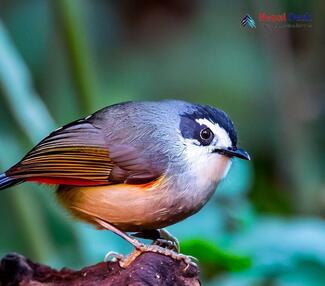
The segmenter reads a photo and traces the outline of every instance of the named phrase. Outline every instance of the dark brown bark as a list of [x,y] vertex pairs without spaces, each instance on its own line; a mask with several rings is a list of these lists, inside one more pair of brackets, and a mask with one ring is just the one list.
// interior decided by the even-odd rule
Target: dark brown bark
[[89,286],[96,285],[138,285],[183,285],[185,286],[200,285],[198,274],[199,269],[192,265],[186,268],[186,264],[182,261],[177,261],[167,256],[155,253],[144,253],[138,257],[125,269],[121,268],[118,262],[103,262],[89,266],[77,271],[65,268],[58,270],[53,269],[48,266],[35,263],[21,255],[15,253],[9,254],[2,258],[0,266],[0,286],[48,285],[54,286],[63,285],[77,286],[85,285]]

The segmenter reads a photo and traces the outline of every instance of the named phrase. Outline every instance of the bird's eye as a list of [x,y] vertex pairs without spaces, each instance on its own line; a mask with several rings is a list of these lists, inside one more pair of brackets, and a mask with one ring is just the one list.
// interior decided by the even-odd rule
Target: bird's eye
[[213,139],[214,135],[213,137],[213,133],[209,128],[205,128],[200,131],[200,136],[201,140],[200,140],[203,145],[209,145]]
[[201,129],[200,136],[203,140],[206,140],[210,138],[212,134],[211,130],[208,128],[206,128],[202,130]]

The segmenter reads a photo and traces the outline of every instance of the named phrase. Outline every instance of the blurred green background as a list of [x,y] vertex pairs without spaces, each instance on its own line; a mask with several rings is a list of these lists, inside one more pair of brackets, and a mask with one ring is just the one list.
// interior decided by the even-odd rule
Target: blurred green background
[[[105,1],[41,0],[0,0],[0,165],[2,172],[15,163],[35,144],[52,130],[107,105],[128,100],[153,100],[172,98],[215,105],[223,109],[231,116],[239,131],[240,144],[252,155],[252,162],[235,161],[229,174],[207,206],[194,216],[168,229],[181,240],[182,252],[199,257],[204,285],[265,285],[298,286],[325,285],[325,207],[324,128],[325,6],[322,1],[286,1],[138,0]],[[56,267],[80,267],[100,261],[110,249],[125,253],[131,250],[128,244],[107,231],[97,231],[90,226],[75,221],[56,203],[53,188],[26,183],[0,193],[0,257],[11,251],[19,252],[34,260]],[[312,28],[265,28],[258,20],[258,12],[277,14],[285,12],[308,13],[312,16]],[[250,29],[240,26],[241,19],[248,13],[256,20],[257,29]]]

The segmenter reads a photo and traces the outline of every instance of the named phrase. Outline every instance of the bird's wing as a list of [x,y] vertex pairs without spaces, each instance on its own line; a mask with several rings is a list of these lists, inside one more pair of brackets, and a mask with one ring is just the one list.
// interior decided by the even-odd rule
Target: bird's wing
[[140,157],[142,153],[130,146],[123,144],[119,144],[113,141],[107,140],[100,129],[94,126],[86,120],[79,120],[53,132],[32,149],[21,161],[6,172],[6,175],[13,179],[38,182],[51,184],[74,185],[86,186],[89,185],[103,185],[120,183],[124,182],[134,184],[149,182],[159,177],[159,172],[154,171],[148,162]]

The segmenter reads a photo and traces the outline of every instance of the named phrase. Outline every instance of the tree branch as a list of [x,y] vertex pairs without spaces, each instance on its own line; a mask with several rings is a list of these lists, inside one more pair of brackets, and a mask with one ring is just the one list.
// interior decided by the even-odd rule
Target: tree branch
[[21,255],[15,253],[9,254],[2,258],[0,266],[0,286],[29,285],[46,285],[57,286],[68,285],[72,286],[76,285],[80,286],[85,285],[89,286],[98,285],[123,285],[180,285],[193,286],[200,285],[198,268],[192,265],[188,266],[182,261],[176,261],[170,257],[155,253],[147,252],[138,257],[125,269],[121,268],[118,262],[103,262],[89,266],[77,271],[65,268],[58,270],[53,269],[48,266],[35,263]]

